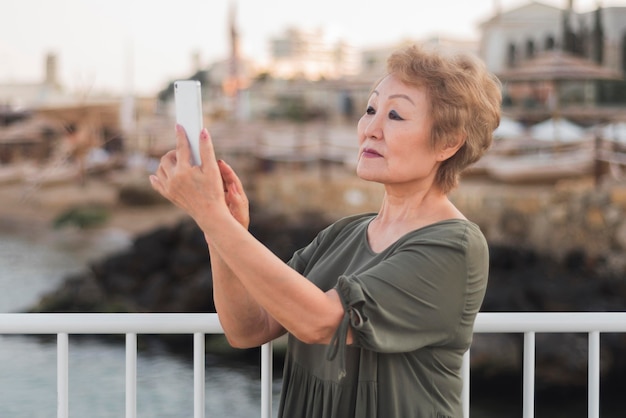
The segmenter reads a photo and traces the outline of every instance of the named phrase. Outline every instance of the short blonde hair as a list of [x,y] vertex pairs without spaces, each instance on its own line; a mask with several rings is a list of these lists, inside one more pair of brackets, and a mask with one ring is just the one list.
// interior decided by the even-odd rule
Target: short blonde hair
[[468,166],[481,158],[491,145],[494,131],[499,124],[502,98],[500,81],[487,70],[484,63],[469,53],[459,53],[452,55],[447,55],[440,51],[414,45],[397,50],[389,57],[387,63],[387,71],[407,85],[426,89],[430,104],[430,114],[432,123],[431,136],[431,143],[434,148],[444,144],[453,145],[460,140],[464,142],[460,149],[451,157],[442,163],[438,170],[435,182],[445,194],[458,186],[460,173]]

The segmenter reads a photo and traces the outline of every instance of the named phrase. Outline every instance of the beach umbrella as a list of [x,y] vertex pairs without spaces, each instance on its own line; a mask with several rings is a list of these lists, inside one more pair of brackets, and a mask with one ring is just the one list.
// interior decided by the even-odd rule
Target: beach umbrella
[[617,142],[626,143],[626,122],[615,122],[604,126],[601,131],[603,138],[607,140],[612,140]]
[[532,126],[529,131],[531,137],[538,140],[546,141],[575,142],[583,140],[588,136],[586,130],[582,127],[564,118],[551,118],[542,122]]
[[493,134],[494,138],[509,138],[518,137],[524,134],[524,125],[521,123],[507,116],[501,118],[499,126],[496,129]]

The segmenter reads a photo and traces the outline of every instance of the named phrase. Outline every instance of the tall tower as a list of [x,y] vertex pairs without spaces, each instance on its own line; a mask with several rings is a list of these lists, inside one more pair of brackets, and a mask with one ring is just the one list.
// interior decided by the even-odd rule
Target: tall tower
[[239,115],[239,91],[241,87],[240,82],[240,58],[239,33],[236,24],[236,0],[231,0],[229,6],[228,23],[229,31],[230,53],[228,64],[228,73],[223,83],[223,90],[226,96],[230,98],[232,103],[232,111],[235,116]]
[[45,65],[45,75],[44,84],[55,87],[59,87],[58,78],[57,58],[56,54],[52,53],[48,53],[46,56]]
[[501,0],[494,0],[493,3],[493,7],[495,16],[499,16],[502,12],[502,9]]
[[240,65],[239,33],[236,24],[236,4],[234,0],[231,0],[229,7],[229,12],[228,19],[230,51],[229,58],[228,73],[227,78],[228,82],[225,88],[225,93],[230,96],[234,95],[239,87],[238,84]]
[[562,15],[563,22],[562,29],[563,27],[562,38],[562,50],[569,53],[576,54],[578,49],[577,37],[572,27],[572,22],[574,11],[573,0],[568,0],[568,7],[564,10]]

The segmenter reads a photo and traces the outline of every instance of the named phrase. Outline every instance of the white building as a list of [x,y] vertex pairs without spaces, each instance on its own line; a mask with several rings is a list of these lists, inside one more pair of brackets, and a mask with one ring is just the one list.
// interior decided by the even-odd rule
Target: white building
[[361,62],[360,66],[361,70],[361,77],[366,78],[370,78],[373,82],[375,78],[383,75],[386,70],[386,65],[387,59],[393,51],[406,45],[415,44],[437,47],[451,52],[458,51],[468,52],[478,54],[478,42],[471,40],[454,38],[437,36],[433,36],[428,38],[420,40],[413,40],[407,39],[391,45],[375,48],[366,49],[361,51]]
[[271,59],[270,70],[272,76],[279,78],[301,78],[310,80],[325,79],[334,79],[357,73],[359,64],[357,50],[342,40],[334,41],[326,39],[324,32],[320,29],[309,31],[291,27],[287,29],[283,34],[270,40]]
[[53,54],[48,54],[45,59],[45,76],[44,80],[31,82],[0,82],[0,107],[19,110],[20,109],[30,109],[44,107],[61,104],[65,104],[73,100],[62,88],[59,83],[57,77],[57,57]]
[[582,56],[595,61],[604,66],[620,72],[626,72],[626,7],[617,7],[601,8],[583,13],[577,13],[574,8],[574,1],[570,0],[567,8],[563,9],[534,1],[508,11],[497,13],[490,19],[480,25],[481,33],[480,55],[492,72],[499,73],[545,50],[562,49]]

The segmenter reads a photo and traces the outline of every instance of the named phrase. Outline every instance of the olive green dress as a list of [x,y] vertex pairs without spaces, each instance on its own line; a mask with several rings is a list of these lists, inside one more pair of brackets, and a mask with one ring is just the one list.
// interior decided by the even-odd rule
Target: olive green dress
[[[325,229],[306,247],[295,253],[289,264],[323,290],[337,289],[345,309],[345,316],[330,345],[311,345],[302,343],[290,334],[284,369],[283,386],[278,416],[284,418],[445,418],[462,416],[461,392],[462,388],[461,374],[462,357],[471,344],[474,320],[483,300],[488,277],[488,249],[483,235],[475,223],[457,219],[445,220],[408,233],[382,252],[376,254],[367,242],[367,227],[376,214],[363,214],[342,219]],[[354,342],[350,346],[345,344],[348,326],[353,330]]]

